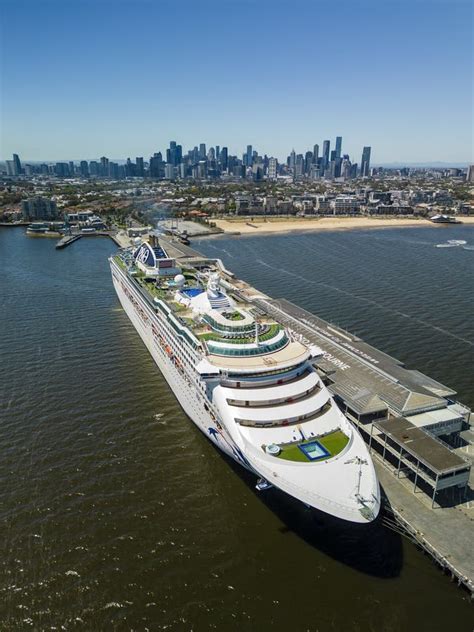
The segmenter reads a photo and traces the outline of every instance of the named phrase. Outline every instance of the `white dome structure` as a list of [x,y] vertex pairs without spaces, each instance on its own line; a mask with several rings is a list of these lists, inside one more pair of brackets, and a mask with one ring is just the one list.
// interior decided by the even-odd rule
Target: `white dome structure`
[[178,286],[182,287],[184,285],[185,281],[185,277],[181,274],[177,274],[174,278],[174,283]]

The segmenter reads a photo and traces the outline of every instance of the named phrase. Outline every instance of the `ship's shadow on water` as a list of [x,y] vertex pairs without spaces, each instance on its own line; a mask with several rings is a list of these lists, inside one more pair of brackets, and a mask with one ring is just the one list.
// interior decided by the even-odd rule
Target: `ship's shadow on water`
[[377,519],[371,524],[348,523],[311,508],[307,508],[304,504],[276,488],[260,491],[255,488],[256,476],[240,466],[227,456],[223,455],[229,465],[266,507],[276,515],[283,524],[280,529],[282,533],[293,533],[308,544],[337,561],[368,575],[384,579],[391,579],[399,576],[403,565],[403,548],[401,535],[383,525],[387,509],[382,509]]

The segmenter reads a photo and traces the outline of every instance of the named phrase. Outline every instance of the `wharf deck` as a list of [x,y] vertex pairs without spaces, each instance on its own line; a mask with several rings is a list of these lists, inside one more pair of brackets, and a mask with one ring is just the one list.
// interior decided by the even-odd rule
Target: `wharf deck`
[[57,249],[62,249],[83,237],[83,234],[75,234],[73,235],[66,235],[60,239],[57,243],[55,247]]
[[433,508],[422,500],[424,494],[420,492],[414,495],[409,488],[406,479],[400,479],[383,464],[377,455],[373,455],[374,465],[380,482],[388,501],[389,509],[396,521],[403,529],[405,534],[428,553],[445,571],[450,573],[453,579],[466,588],[474,595],[474,548],[472,544],[474,540],[474,521],[466,515],[464,511],[455,506],[443,508],[437,507]]

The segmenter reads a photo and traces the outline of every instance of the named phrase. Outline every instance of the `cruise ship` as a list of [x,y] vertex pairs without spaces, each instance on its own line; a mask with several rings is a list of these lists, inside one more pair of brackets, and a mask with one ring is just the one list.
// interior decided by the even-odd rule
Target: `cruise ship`
[[110,260],[113,283],[122,306],[185,412],[206,437],[226,454],[255,475],[257,489],[276,488],[312,508],[350,523],[372,523],[380,511],[380,489],[372,461],[362,437],[337,406],[315,368],[315,363],[322,351],[268,316],[252,302],[252,298],[240,290],[236,280],[219,259],[196,258],[178,262],[165,251],[166,245],[157,238],[149,242],[136,241],[133,247],[119,250]]

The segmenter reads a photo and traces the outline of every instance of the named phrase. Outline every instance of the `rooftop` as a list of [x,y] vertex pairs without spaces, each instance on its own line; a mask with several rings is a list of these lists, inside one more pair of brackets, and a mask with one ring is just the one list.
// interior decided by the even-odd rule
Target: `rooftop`
[[274,368],[281,368],[285,366],[291,366],[303,361],[308,358],[309,352],[307,348],[298,342],[291,342],[283,348],[270,354],[251,356],[240,356],[236,357],[228,356],[224,357],[216,355],[210,354],[207,359],[214,366],[235,371],[248,371],[249,369],[260,370],[268,370]]
[[421,462],[438,475],[446,474],[455,470],[465,468],[469,465],[463,458],[452,451],[441,442],[414,425],[406,419],[402,418],[391,418],[384,421],[375,422],[374,426],[388,436],[405,450]]

